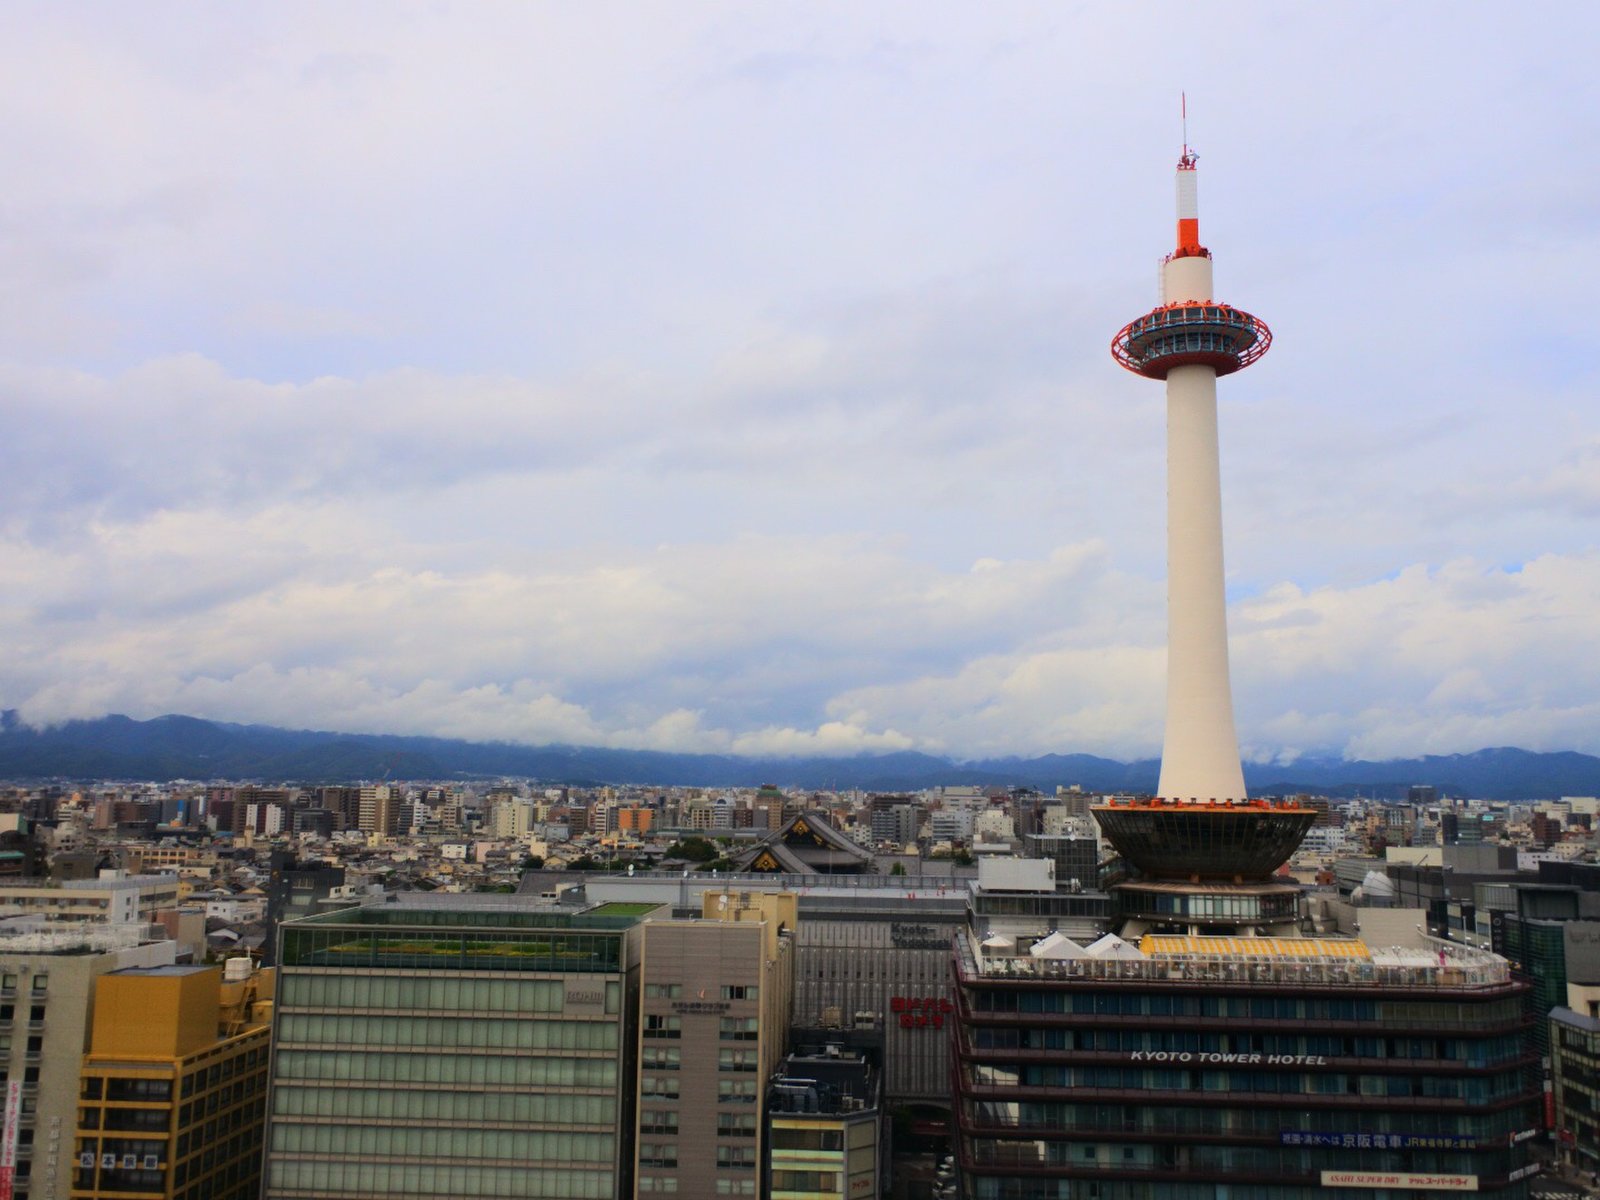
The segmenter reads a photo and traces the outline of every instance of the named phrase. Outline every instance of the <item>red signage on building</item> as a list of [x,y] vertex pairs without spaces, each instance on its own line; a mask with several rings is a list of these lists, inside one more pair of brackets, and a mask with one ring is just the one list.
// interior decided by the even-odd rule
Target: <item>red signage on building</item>
[[953,1011],[954,1006],[950,1000],[937,997],[911,997],[893,996],[890,1003],[891,1011],[899,1015],[899,1023],[902,1028],[929,1028],[942,1029],[946,1015]]

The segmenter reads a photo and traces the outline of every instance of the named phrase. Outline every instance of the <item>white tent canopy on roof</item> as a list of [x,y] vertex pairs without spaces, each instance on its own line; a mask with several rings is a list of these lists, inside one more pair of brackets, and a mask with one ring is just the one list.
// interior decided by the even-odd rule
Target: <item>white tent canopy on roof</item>
[[1086,948],[1086,953],[1090,956],[1103,959],[1143,959],[1144,955],[1138,948],[1112,933],[1107,933]]
[[1085,956],[1088,952],[1084,947],[1056,931],[1052,931],[1048,936],[1034,943],[1029,950],[1030,955],[1037,958],[1062,959],[1077,958]]
[[1395,886],[1392,879],[1385,872],[1372,870],[1367,872],[1360,886],[1369,898],[1384,897],[1395,897]]
[[990,950],[1015,951],[1015,942],[1012,938],[998,934],[993,934],[989,937],[984,939],[982,943],[983,948]]

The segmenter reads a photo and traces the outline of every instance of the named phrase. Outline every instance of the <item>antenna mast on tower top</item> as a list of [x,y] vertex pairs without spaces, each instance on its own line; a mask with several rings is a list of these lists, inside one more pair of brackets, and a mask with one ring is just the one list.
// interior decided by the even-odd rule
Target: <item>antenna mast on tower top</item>
[[1183,147],[1179,165],[1181,169],[1194,169],[1197,156],[1191,151],[1187,138],[1187,117],[1186,92],[1180,92],[1180,107]]

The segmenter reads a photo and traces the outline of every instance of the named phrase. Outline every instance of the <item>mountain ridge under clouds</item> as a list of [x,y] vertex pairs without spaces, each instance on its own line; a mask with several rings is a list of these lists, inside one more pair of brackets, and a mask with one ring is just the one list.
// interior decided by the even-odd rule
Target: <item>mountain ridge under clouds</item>
[[[1046,789],[1076,783],[1091,791],[1148,791],[1155,787],[1160,761],[1149,758],[1128,763],[1081,753],[962,761],[911,751],[852,757],[750,757],[568,746],[535,746],[414,736],[354,734],[231,724],[172,714],[142,722],[118,714],[34,730],[8,710],[0,720],[0,778],[253,779],[311,782],[384,778],[405,779],[522,776],[557,782],[729,786],[779,785],[829,789],[910,790],[943,784],[1030,785]],[[1246,764],[1247,783],[1256,794],[1307,791],[1346,796],[1398,797],[1412,784],[1432,784],[1442,794],[1505,800],[1600,794],[1600,758],[1575,752],[1538,753],[1507,747],[1462,754],[1376,762],[1307,757],[1290,764]]]

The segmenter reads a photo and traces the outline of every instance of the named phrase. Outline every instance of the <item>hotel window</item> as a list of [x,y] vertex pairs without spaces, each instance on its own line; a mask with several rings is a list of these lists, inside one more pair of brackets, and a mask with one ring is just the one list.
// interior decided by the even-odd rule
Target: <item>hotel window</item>
[[773,1148],[785,1150],[838,1151],[843,1149],[843,1132],[835,1130],[773,1128],[771,1135]]
[[643,1134],[678,1134],[678,1113],[672,1110],[654,1110],[646,1109],[641,1112],[640,1121],[640,1129]]
[[719,1145],[717,1149],[717,1165],[719,1169],[749,1170],[754,1168],[756,1159],[756,1151],[754,1147],[742,1146],[723,1146]]
[[720,1019],[720,1040],[753,1041],[758,1040],[759,1034],[758,1027],[760,1019],[753,1017],[746,1018],[724,1017]]
[[650,999],[677,999],[681,997],[682,991],[682,984],[645,984],[645,998]]
[[640,1167],[674,1167],[678,1166],[677,1147],[675,1143],[654,1143],[640,1142]]
[[643,1060],[642,1065],[647,1068],[662,1070],[676,1070],[680,1068],[681,1052],[678,1048],[648,1047],[643,1050]]
[[673,1016],[652,1015],[646,1015],[646,1023],[644,1034],[645,1038],[660,1038],[675,1039],[681,1037],[681,1018]]
[[641,1080],[641,1096],[647,1099],[676,1099],[680,1096],[678,1078],[670,1076],[658,1076],[644,1075]]
[[721,998],[725,1000],[758,1000],[758,985],[722,985],[721,990]]
[[839,1174],[830,1172],[796,1171],[774,1171],[773,1176],[773,1191],[839,1192]]

